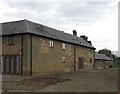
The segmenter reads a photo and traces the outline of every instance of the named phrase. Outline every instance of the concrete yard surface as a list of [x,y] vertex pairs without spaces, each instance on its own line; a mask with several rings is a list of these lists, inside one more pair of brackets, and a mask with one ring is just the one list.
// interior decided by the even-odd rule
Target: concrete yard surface
[[[10,77],[10,75],[8,75],[9,77],[7,77],[7,75],[3,76],[2,88],[4,92],[21,92],[24,91],[25,92],[32,91],[33,92],[118,92],[118,68],[103,69],[103,70],[86,70],[86,71],[73,72],[73,73],[64,73],[64,74],[49,75],[49,76],[40,76],[40,77],[21,77],[21,76],[17,76],[15,77],[14,75],[12,80],[12,76],[11,76],[11,80],[9,78]],[[7,78],[10,80],[7,80]]]

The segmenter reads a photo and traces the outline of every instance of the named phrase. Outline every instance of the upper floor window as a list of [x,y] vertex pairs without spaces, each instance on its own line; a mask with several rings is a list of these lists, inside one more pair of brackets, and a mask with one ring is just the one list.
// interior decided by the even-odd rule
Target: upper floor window
[[66,48],[66,44],[64,43],[62,43],[62,49],[65,49]]
[[8,36],[8,45],[14,45],[14,36],[10,36],[9,38]]
[[65,63],[66,62],[66,58],[63,54],[62,59],[62,63]]
[[89,53],[92,54],[92,49],[89,49]]
[[49,42],[49,47],[52,47],[50,48],[54,47],[54,42],[55,41],[51,40]]

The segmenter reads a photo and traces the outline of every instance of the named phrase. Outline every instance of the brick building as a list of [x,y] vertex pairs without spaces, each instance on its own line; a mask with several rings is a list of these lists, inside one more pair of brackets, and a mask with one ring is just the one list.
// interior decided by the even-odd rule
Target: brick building
[[87,69],[93,69],[94,61],[94,56],[95,48],[92,46],[91,41],[88,41],[86,36],[77,37],[77,33],[74,29],[73,31],[73,35],[65,33],[65,32],[54,29],[43,25],[26,20],[22,20],[18,21],[2,23],[1,27],[2,29],[2,44],[1,42],[2,48],[1,61],[2,69],[2,73],[7,74],[29,75],[38,75],[52,73],[72,72]]

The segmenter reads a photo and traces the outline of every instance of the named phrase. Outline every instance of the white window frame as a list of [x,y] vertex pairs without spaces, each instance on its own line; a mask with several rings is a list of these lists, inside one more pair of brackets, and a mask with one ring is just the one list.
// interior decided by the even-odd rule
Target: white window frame
[[9,36],[8,39],[8,45],[13,45],[14,43],[14,36]]
[[66,48],[66,44],[64,43],[62,43],[62,49],[65,50]]
[[54,41],[52,40],[49,41],[49,46],[50,48],[54,47]]

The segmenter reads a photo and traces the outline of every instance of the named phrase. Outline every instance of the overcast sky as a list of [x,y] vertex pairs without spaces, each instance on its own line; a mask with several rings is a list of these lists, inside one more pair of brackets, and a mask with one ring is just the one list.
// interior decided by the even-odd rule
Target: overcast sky
[[78,34],[78,36],[83,35],[89,36],[88,37],[88,39],[92,41],[93,46],[95,47],[97,51],[104,48],[107,48],[113,51],[117,51],[118,49],[118,0],[3,0],[1,1],[0,2],[0,23],[6,22],[19,20],[26,19],[54,28],[68,33],[72,34],[72,30],[76,30]]

